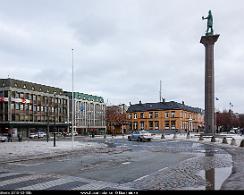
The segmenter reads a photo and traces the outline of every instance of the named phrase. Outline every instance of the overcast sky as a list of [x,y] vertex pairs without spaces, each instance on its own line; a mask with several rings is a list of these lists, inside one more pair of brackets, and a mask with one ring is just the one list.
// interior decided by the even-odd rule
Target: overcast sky
[[201,16],[207,16],[210,8],[214,18],[214,33],[221,35],[215,46],[215,94],[219,99],[216,103],[216,108],[221,110],[230,108],[229,102],[233,103],[234,112],[244,113],[244,17],[244,0],[227,1],[219,0],[206,0],[202,1],[190,0],[44,0],[0,0],[0,78],[13,78],[61,88],[68,91],[72,90],[72,76],[71,49],[74,48],[74,85],[75,91],[101,96],[110,104],[135,104],[141,99],[142,103],[159,101],[159,84],[162,79],[162,96],[168,101],[184,101],[187,105],[204,108],[204,47],[200,42],[200,38],[206,32],[207,20],[202,21]]

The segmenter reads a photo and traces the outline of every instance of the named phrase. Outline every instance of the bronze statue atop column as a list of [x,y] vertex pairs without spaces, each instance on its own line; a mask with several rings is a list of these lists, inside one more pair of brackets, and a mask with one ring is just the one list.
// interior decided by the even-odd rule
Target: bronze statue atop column
[[[213,17],[211,11],[212,10],[209,10],[208,15],[207,17],[202,16],[202,20],[207,19],[207,25],[206,36],[211,35],[213,35]],[[210,29],[210,33],[209,31]]]

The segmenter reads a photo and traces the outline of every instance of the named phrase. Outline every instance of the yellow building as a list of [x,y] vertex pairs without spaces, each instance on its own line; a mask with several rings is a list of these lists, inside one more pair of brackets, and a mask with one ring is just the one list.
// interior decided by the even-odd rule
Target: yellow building
[[185,102],[179,103],[172,101],[168,102],[164,102],[152,103],[148,103],[142,104],[140,101],[139,104],[131,105],[130,106],[127,111],[127,118],[130,130],[143,130],[141,129],[150,130],[165,130],[172,129],[182,131],[201,131],[204,123],[204,118],[202,109],[188,106],[183,103]]

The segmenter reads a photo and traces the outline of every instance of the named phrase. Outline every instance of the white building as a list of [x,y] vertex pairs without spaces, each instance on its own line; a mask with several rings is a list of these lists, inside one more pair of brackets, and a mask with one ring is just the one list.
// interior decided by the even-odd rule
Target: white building
[[[98,134],[102,134],[104,133],[106,128],[105,117],[105,105],[104,100],[102,97],[85,94],[77,92],[74,92],[74,131],[78,131],[78,134],[82,134],[84,135],[89,134],[93,131],[95,131],[97,135]],[[69,107],[70,112],[69,119],[71,125],[72,115],[72,93],[70,92],[65,92],[66,94],[69,98]]]

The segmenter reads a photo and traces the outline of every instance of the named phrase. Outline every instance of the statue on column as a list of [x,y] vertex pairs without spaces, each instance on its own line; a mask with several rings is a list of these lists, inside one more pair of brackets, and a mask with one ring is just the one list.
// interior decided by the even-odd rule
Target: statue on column
[[[211,35],[213,35],[213,17],[211,11],[212,10],[209,10],[208,15],[207,17],[202,16],[202,20],[207,19],[207,25],[206,36]],[[210,29],[210,33],[209,31]]]

